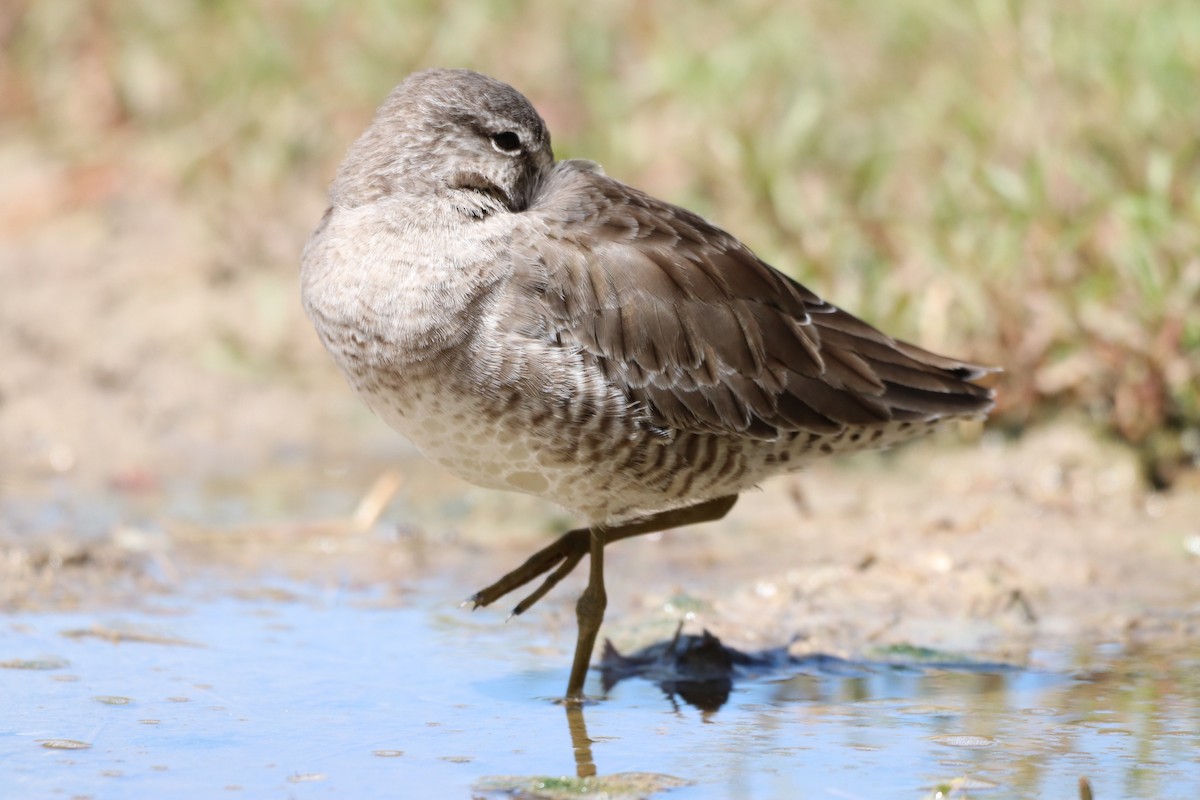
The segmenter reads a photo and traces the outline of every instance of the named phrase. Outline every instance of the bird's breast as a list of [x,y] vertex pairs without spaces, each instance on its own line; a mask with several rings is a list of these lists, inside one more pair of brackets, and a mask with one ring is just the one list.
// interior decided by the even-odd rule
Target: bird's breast
[[501,386],[487,391],[477,383],[465,384],[460,371],[434,363],[410,365],[407,370],[371,377],[355,385],[375,412],[418,447],[423,455],[464,480],[480,486],[537,495],[559,502],[577,480],[578,465],[563,448],[541,433],[543,425],[552,423],[555,412],[545,407],[535,410],[529,399]]

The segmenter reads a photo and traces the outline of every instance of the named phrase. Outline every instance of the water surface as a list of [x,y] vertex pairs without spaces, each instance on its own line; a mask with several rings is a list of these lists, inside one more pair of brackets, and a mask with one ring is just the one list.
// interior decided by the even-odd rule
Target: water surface
[[[504,797],[506,787],[538,785],[529,778],[644,772],[679,779],[671,798],[924,797],[946,792],[991,797],[1075,797],[1080,776],[1088,776],[1099,797],[1192,798],[1200,795],[1200,652],[1126,652],[1114,646],[1035,653],[1034,668],[985,670],[847,665],[766,676],[736,685],[726,705],[704,713],[642,679],[629,679],[573,719],[551,698],[564,686],[572,630],[495,624],[444,601],[461,593],[433,578],[400,608],[371,591],[266,581],[256,592],[206,581],[139,611],[11,614],[0,626],[0,687],[0,759],[5,797]],[[569,780],[548,785],[580,789]]]

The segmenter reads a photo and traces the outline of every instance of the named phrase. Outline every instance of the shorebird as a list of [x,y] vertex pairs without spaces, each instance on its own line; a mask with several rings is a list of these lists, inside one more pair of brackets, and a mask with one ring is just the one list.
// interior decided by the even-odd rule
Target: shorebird
[[505,83],[466,69],[432,69],[412,74],[394,89],[343,161],[329,192],[329,208],[304,249],[301,275],[303,304],[325,346],[364,401],[430,459],[473,484],[543,497],[578,515],[586,524],[566,533],[469,599],[479,608],[545,575],[513,611],[521,615],[589,556],[589,579],[577,605],[578,634],[566,698],[579,702],[605,608],[604,547],[621,539],[724,517],[744,489],[830,454],[881,447],[926,434],[950,419],[985,416],[993,393],[976,382],[990,369],[935,354],[885,335],[765,263],[735,237],[699,216],[610,178],[592,161],[555,161],[546,125],[525,96]]

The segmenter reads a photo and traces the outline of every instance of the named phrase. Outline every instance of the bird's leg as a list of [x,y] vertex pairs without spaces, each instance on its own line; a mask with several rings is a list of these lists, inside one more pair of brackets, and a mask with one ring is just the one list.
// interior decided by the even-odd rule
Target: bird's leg
[[590,567],[588,584],[578,600],[576,609],[578,629],[576,647],[566,695],[567,701],[581,701],[583,697],[583,688],[595,643],[602,621],[607,602],[603,572],[605,537],[603,529],[592,529],[590,540]]
[[515,607],[513,614],[519,615],[531,607],[572,571],[582,558],[592,547],[592,536],[598,533],[602,535],[604,545],[630,537],[720,519],[731,509],[737,499],[737,495],[729,495],[689,506],[660,512],[610,528],[583,528],[571,530],[534,554],[521,565],[467,600],[476,608],[489,605],[501,597],[546,573],[551,572],[539,587]]
[[477,608],[489,605],[496,600],[562,563],[558,570],[548,577],[547,582],[534,594],[539,598],[554,585],[549,582],[557,576],[555,583],[570,572],[588,550],[590,529],[581,528],[569,531],[531,556],[521,565],[503,576],[495,582],[471,596],[467,602]]

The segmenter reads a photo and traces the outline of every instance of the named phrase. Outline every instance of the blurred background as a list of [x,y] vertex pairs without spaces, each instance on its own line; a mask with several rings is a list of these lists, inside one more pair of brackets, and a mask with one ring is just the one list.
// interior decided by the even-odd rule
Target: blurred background
[[0,18],[0,473],[94,475],[129,485],[160,469],[258,461],[298,448],[346,446],[384,434],[336,375],[298,306],[297,261],[339,160],[392,86],[413,70],[434,65],[474,67],[514,84],[532,100],[552,129],[557,156],[597,159],[611,175],[706,215],[817,292],[881,327],[932,349],[1005,367],[994,428],[1014,434],[1067,415],[1135,449],[1151,487],[1166,487],[1200,464],[1200,7],[1193,1],[1066,0],[1062,2],[757,0],[738,2],[477,3],[304,0],[281,2],[5,0]]
[[[0,695],[0,775],[27,796],[374,796],[398,786],[437,786],[434,796],[542,796],[493,777],[581,775],[521,782],[584,796],[586,774],[650,772],[697,781],[688,797],[799,797],[802,787],[847,797],[1075,796],[1083,774],[1101,797],[1196,797],[1200,776],[1200,154],[1200,3],[1195,0],[608,0],[590,3],[408,0],[0,0]],[[596,159],[610,175],[704,214],[815,291],[891,333],[947,354],[1003,367],[997,410],[980,441],[955,448],[952,435],[878,455],[836,460],[767,484],[720,523],[615,548],[605,557],[610,602],[604,633],[620,654],[705,631],[746,652],[786,645],[792,655],[835,656],[831,667],[748,681],[719,715],[698,718],[664,687],[633,679],[587,711],[594,740],[547,699],[564,686],[583,569],[510,626],[507,601],[471,615],[456,604],[570,524],[538,499],[468,487],[429,467],[351,393],[300,310],[297,263],[340,160],[392,87],[413,69],[470,66],[516,85],[548,120],[557,156]],[[925,672],[941,661],[982,670]]]

